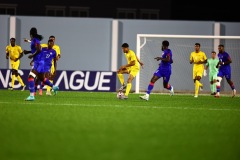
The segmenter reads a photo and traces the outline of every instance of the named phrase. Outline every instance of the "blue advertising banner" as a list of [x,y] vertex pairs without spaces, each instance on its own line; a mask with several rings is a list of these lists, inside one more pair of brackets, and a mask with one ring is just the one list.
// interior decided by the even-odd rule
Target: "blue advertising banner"
[[[115,92],[116,90],[116,72],[94,71],[67,71],[61,70],[63,71],[58,71],[54,80],[54,85],[55,85],[59,86],[59,90],[62,91],[86,91],[107,92]],[[12,86],[11,83],[11,70],[9,69],[1,69],[0,72],[0,89],[6,89]],[[27,86],[26,89],[28,88],[28,80],[27,82],[29,71],[31,70],[18,70],[19,73],[22,78],[22,79]],[[14,88],[15,90],[21,89],[21,86],[16,77]]]

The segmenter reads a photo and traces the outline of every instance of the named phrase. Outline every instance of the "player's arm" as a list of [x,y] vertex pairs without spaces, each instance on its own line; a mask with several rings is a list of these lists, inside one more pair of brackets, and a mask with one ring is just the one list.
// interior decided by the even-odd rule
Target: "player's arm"
[[136,58],[140,65],[143,67],[144,63],[143,65],[143,61],[142,63],[139,58],[136,56]]
[[157,61],[161,60],[165,62],[170,62],[171,60],[169,54],[165,57],[167,58],[159,57],[153,58],[156,59]]
[[56,52],[56,56],[53,60],[54,68],[56,72],[57,66],[57,62],[59,58],[59,57]]
[[190,63],[191,65],[194,61],[192,54],[190,56]]
[[9,55],[8,46],[6,48],[6,59],[9,59]]
[[232,63],[232,61],[229,55],[227,61],[224,62],[220,61],[219,62],[220,65],[226,65]]
[[37,55],[41,52],[41,46],[38,42],[35,46],[36,47],[36,51],[31,55],[28,56],[29,60],[30,59]]
[[31,59],[30,66],[33,66],[34,64],[33,65],[34,61],[32,60]]
[[123,65],[121,66],[120,69],[121,70],[125,68],[130,67],[135,65],[135,60],[131,61],[129,64]]
[[30,54],[32,52],[30,51],[24,50],[23,52],[26,56],[26,54]]
[[32,43],[31,42],[31,40],[29,40],[26,38],[24,38],[24,42]]
[[22,51],[19,55],[19,57],[15,59],[15,63],[17,61],[23,57],[23,53]]
[[61,58],[61,51],[59,45],[56,50],[57,54],[57,55],[59,58],[57,60]]
[[210,63],[206,63],[205,67],[203,68],[206,70],[208,70],[209,64]]
[[6,55],[6,59],[9,59],[9,52],[7,52]]

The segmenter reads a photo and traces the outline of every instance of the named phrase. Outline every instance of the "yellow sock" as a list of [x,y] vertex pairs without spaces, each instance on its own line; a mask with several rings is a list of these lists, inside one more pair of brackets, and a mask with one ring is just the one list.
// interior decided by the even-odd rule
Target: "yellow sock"
[[131,83],[128,83],[126,89],[125,95],[128,96],[129,93],[131,89],[132,85]]
[[198,95],[200,82],[197,80],[195,82],[195,95],[197,96]]
[[18,74],[17,78],[19,82],[22,86],[26,86],[25,85],[22,80],[22,79]]
[[14,88],[15,76],[16,75],[12,75],[12,79],[11,84],[12,82],[12,88]]
[[117,74],[118,77],[121,84],[122,86],[124,83],[124,78],[123,74]]
[[[51,91],[51,87],[47,85],[47,92],[50,92]],[[52,83],[53,83],[53,80],[48,80]]]

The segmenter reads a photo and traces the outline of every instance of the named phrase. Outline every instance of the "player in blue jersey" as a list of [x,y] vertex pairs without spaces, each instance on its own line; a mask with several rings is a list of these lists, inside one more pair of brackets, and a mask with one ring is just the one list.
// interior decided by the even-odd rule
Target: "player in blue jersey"
[[158,61],[161,60],[160,65],[159,63],[159,68],[155,71],[148,87],[146,94],[142,96],[139,97],[142,99],[148,101],[149,99],[150,94],[153,88],[154,88],[154,84],[158,79],[163,78],[163,84],[164,88],[165,88],[170,91],[170,94],[171,96],[174,95],[173,85],[172,87],[169,83],[170,77],[172,72],[171,71],[171,65],[173,62],[172,55],[172,51],[168,48],[169,46],[169,42],[166,40],[165,39],[162,43],[162,50],[163,52],[161,57],[158,57],[154,58]]
[[[40,74],[41,69],[41,65],[45,65],[42,63],[44,62],[40,60],[41,52],[41,47],[40,42],[43,38],[43,36],[38,34],[37,31],[38,30],[34,27],[33,26],[30,30],[31,43],[30,45],[31,51],[28,51],[24,50],[24,54],[28,54],[31,53],[28,57],[29,59],[33,59],[30,64],[31,65],[33,66],[29,74],[28,79],[29,86],[30,96],[29,96],[24,100],[28,101],[32,101],[35,100],[34,94],[35,92],[35,79],[38,75],[39,72]],[[58,87],[54,87],[55,91],[59,90],[58,89]],[[32,63],[33,61],[33,65]]]
[[48,41],[48,46],[43,48],[42,47],[42,51],[41,60],[44,61],[44,66],[43,70],[44,74],[44,79],[41,84],[40,87],[40,88],[41,93],[43,88],[45,84],[45,83],[49,78],[51,75],[51,69],[53,64],[55,68],[56,66],[56,62],[59,58],[58,54],[56,52],[53,48],[54,44],[54,40],[50,39]]
[[219,68],[217,78],[217,82],[216,86],[217,92],[215,95],[216,98],[219,98],[220,96],[220,91],[222,78],[225,77],[232,90],[232,96],[233,98],[236,94],[236,90],[234,84],[231,79],[231,68],[230,63],[232,63],[231,57],[230,56],[224,49],[224,45],[220,44],[218,47],[219,52],[218,55],[219,62],[217,66],[215,66]]

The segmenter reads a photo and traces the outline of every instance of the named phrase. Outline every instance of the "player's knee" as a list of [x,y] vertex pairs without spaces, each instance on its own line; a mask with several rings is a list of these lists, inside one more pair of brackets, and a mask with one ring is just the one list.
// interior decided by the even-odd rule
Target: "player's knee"
[[196,80],[200,81],[202,79],[200,78],[202,77],[198,76],[197,75]]
[[29,77],[36,78],[36,74],[35,73],[31,71],[29,74]]
[[219,77],[218,76],[216,85],[219,86],[220,86],[222,78],[223,77]]

